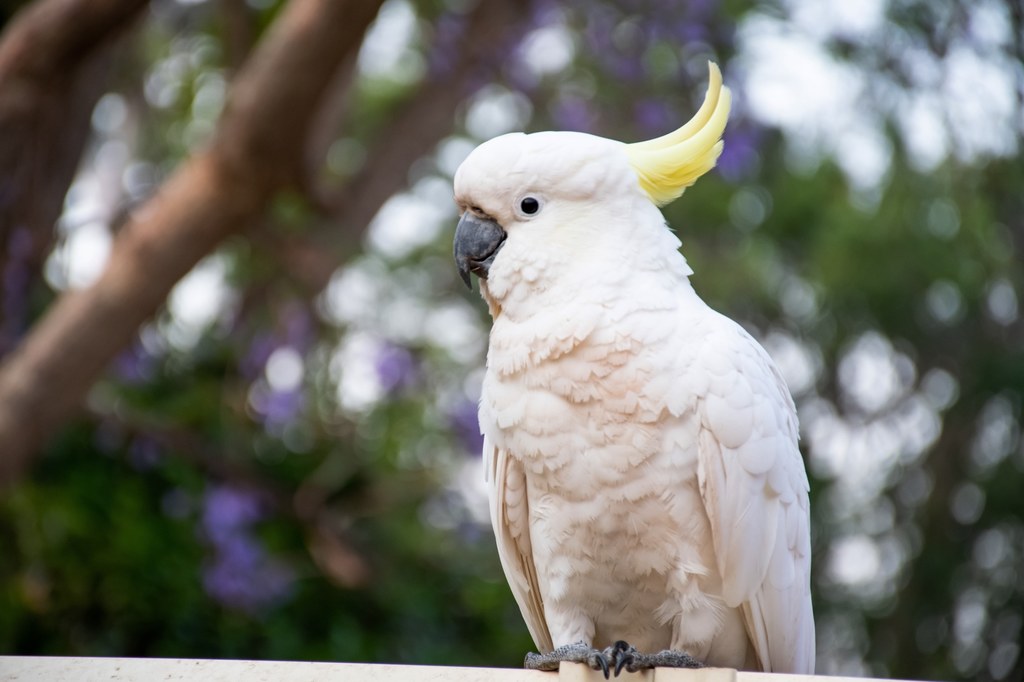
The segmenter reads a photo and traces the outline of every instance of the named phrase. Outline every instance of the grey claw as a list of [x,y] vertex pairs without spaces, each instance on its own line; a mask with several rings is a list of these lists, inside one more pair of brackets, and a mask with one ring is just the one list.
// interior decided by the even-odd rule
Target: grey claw
[[575,643],[561,646],[551,652],[542,654],[531,652],[526,655],[523,666],[528,669],[547,671],[554,671],[558,669],[561,662],[571,662],[583,664],[594,670],[599,670],[603,673],[605,680],[609,679],[611,670],[614,666],[616,660],[610,648],[600,651],[594,648],[588,642],[580,641]]
[[633,673],[646,669],[658,667],[689,668],[702,668],[703,664],[683,651],[671,650],[664,650],[654,654],[643,653],[625,642],[619,641],[607,649],[606,653],[615,663],[616,677],[624,669],[628,672]]

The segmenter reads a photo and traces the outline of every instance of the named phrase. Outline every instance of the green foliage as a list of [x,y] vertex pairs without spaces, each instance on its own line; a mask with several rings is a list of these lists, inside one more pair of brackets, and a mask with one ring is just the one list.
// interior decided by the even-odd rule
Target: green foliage
[[[488,82],[519,95],[518,126],[528,129],[578,128],[626,140],[653,136],[696,110],[710,57],[715,57],[738,96],[719,172],[703,178],[664,214],[681,239],[700,295],[761,337],[788,375],[800,409],[814,506],[815,591],[821,672],[949,679],[1019,679],[1024,531],[1019,491],[1024,474],[1020,416],[1024,392],[1024,328],[1018,309],[1024,290],[1024,165],[1014,151],[966,156],[954,142],[934,166],[923,168],[902,140],[895,102],[916,92],[901,62],[881,59],[898,45],[939,61],[970,32],[957,21],[966,4],[893,1],[870,35],[825,37],[824,51],[860,72],[882,94],[863,103],[892,149],[887,169],[872,187],[860,186],[828,145],[810,154],[803,131],[777,130],[755,117],[737,82],[745,68],[741,25],[756,12],[799,25],[783,8],[752,8],[749,3],[535,3],[530,22],[567,31],[572,50],[560,68],[524,78],[515,45],[499,45],[501,69],[477,72],[465,91],[443,88],[444,22],[464,20],[462,2],[388,3],[416,14],[409,49],[441,96],[465,99],[439,155],[389,172],[408,179],[421,210],[402,239],[337,237],[345,212],[331,215],[301,187],[275,198],[266,222],[223,245],[216,256],[230,297],[195,329],[172,301],[92,392],[86,416],[58,434],[30,476],[0,499],[0,649],[3,653],[294,659],[516,666],[532,645],[500,570],[480,494],[474,410],[488,314],[476,295],[465,292],[450,262],[450,180],[444,147],[477,143],[467,117]],[[96,141],[124,143],[153,181],[123,201],[140,203],[212,130],[230,74],[226,30],[212,3],[158,3],[132,40],[110,89],[126,102],[133,124]],[[365,74],[354,79],[325,176],[338,184],[359,173],[420,82]],[[294,242],[348,256],[325,291],[309,291],[289,248]],[[248,3],[254,32],[271,26],[281,3]]]

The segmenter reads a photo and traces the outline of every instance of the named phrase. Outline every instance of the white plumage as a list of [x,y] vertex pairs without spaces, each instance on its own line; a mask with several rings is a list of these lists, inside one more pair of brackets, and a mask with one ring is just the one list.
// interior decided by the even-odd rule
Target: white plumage
[[[654,201],[665,200],[644,183],[635,149],[618,142],[575,132],[503,135],[478,147],[463,164],[455,178],[456,199],[462,210],[500,226],[506,237],[484,270],[479,284],[493,316],[480,410],[493,525],[503,567],[536,645],[543,651],[581,640],[600,648],[622,638],[642,650],[681,649],[711,665],[799,673],[814,672],[814,629],[809,587],[808,483],[797,445],[797,415],[785,383],[766,352],[740,326],[709,308],[689,285],[690,270]],[[729,98],[714,70],[697,135],[703,135],[696,172],[683,177],[684,188],[715,163]]]

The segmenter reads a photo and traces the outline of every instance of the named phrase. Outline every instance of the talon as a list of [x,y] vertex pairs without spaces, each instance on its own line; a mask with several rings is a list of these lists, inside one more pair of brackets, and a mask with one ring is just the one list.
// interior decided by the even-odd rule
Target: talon
[[624,640],[618,640],[610,647],[606,651],[614,663],[615,677],[619,676],[623,667],[635,661],[632,652],[636,650]]
[[546,671],[556,671],[562,661],[583,664],[595,671],[600,670],[606,680],[610,679],[612,670],[619,676],[623,666],[632,667],[637,653],[635,648],[621,641],[603,650],[598,650],[585,641],[581,641],[561,646],[548,653],[527,653],[523,666],[528,669]]

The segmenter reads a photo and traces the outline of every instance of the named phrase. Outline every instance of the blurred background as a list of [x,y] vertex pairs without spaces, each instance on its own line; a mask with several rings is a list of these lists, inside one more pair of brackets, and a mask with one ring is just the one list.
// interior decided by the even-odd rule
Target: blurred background
[[512,130],[567,129],[632,141],[666,133],[690,117],[704,97],[708,58],[718,62],[736,98],[719,167],[666,209],[704,299],[748,328],[777,360],[797,401],[812,492],[819,672],[926,679],[1021,679],[1024,590],[1024,448],[1022,444],[1024,244],[1024,8],[1015,0],[779,0],[759,4],[742,0],[350,0],[1,0],[0,28],[0,653],[255,658],[519,666],[531,643],[500,569],[486,515],[476,411],[489,319],[477,294],[463,289],[451,260],[453,170],[478,142]]

